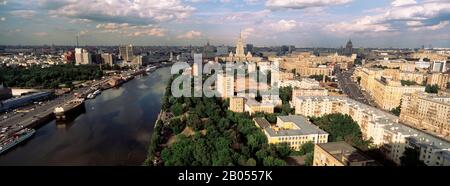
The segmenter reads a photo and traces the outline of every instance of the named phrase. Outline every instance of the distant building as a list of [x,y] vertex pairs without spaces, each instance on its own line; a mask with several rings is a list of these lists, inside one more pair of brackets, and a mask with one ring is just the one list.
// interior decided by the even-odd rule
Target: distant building
[[102,55],[101,53],[102,63],[104,64],[108,64],[106,65],[112,66],[114,65],[113,56],[112,54],[107,53],[103,53]]
[[447,61],[435,61],[432,63],[431,70],[430,68],[431,72],[445,72],[447,71],[446,62]]
[[205,59],[210,59],[215,57],[215,52],[216,48],[214,46],[210,45],[209,40],[206,45],[204,47],[203,52],[203,56],[201,56]]
[[427,78],[427,85],[438,85],[438,87],[442,90],[443,90],[447,89],[448,85],[448,84],[450,81],[450,77],[449,73],[431,73],[433,74],[429,74]]
[[353,44],[351,40],[350,39],[347,43],[345,48],[344,49],[343,54],[347,56],[351,56],[353,53]]
[[122,59],[127,62],[131,62],[134,58],[133,47],[130,43],[130,45],[122,46],[119,47],[119,52],[121,59]]
[[91,54],[85,49],[80,48],[76,48],[75,51],[75,60],[77,65],[81,65],[92,64]]
[[254,121],[256,126],[262,129],[268,140],[269,144],[279,144],[284,143],[288,144],[291,148],[297,151],[300,150],[301,146],[307,142],[311,142],[315,144],[322,143],[327,143],[329,134],[310,122],[306,117],[297,115],[292,115],[290,116],[278,116],[276,125],[272,126],[265,118],[255,118]]
[[313,166],[373,166],[378,164],[374,160],[365,155],[359,150],[356,149],[350,145],[342,141],[338,142],[333,142],[322,144],[315,144],[314,151]]
[[229,54],[229,50],[228,46],[218,46],[217,49],[216,55],[219,56],[225,56]]
[[254,48],[253,44],[247,44],[246,47],[247,54],[249,51],[250,53],[254,53]]

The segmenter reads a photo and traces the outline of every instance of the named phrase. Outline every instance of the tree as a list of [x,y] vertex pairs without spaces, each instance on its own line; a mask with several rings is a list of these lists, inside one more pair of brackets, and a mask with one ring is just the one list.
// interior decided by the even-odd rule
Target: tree
[[314,153],[312,152],[308,153],[307,152],[305,159],[305,165],[307,166],[311,166],[313,165]]
[[186,125],[184,122],[182,122],[179,118],[175,118],[171,120],[170,119],[169,125],[173,132],[173,133],[178,134],[180,133],[185,129]]
[[263,164],[265,166],[285,166],[286,164],[286,162],[278,158],[272,157],[273,156],[269,156],[265,158],[264,157]]
[[358,84],[360,84],[361,80],[361,77],[358,76],[357,79]]
[[314,144],[310,141],[306,143],[301,146],[300,150],[300,154],[303,155],[310,153],[312,153],[314,150]]
[[313,75],[309,76],[309,78],[314,79],[317,81],[322,81],[323,80],[323,76],[325,75],[322,74],[320,75]]
[[171,108],[171,112],[176,116],[181,116],[179,115],[183,114],[184,110],[183,112],[183,106],[179,103],[174,104]]
[[420,160],[420,151],[413,148],[406,147],[402,157],[400,157],[401,166],[426,166],[423,161]]
[[292,100],[292,87],[288,86],[290,87],[281,87],[279,90],[280,95],[280,99],[281,99],[283,103],[290,103],[288,102]]
[[416,85],[418,84],[414,81],[406,80],[401,80],[401,85],[404,86],[411,86]]
[[390,111],[391,113],[397,116],[400,116],[401,111],[401,107],[399,106],[395,108]]
[[323,130],[329,133],[328,141],[332,142],[339,141],[344,141],[348,143],[353,146],[355,146],[361,149],[367,149],[371,141],[364,141],[362,138],[362,133],[359,126],[349,115],[337,114],[329,114],[318,118],[314,117],[311,118],[312,122],[318,126]]
[[278,144],[277,147],[277,151],[281,158],[283,158],[289,156],[291,154],[291,150],[290,146],[286,143],[280,143],[282,144]]
[[202,122],[196,113],[189,113],[188,117],[187,118],[187,126],[191,127],[193,130],[198,131],[203,129],[203,125]]
[[434,93],[432,94],[438,93],[439,87],[438,85],[426,85],[425,92],[430,93]]

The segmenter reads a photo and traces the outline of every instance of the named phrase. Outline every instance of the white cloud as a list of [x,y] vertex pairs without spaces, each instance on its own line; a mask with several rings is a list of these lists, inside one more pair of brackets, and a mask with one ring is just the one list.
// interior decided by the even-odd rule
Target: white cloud
[[444,28],[449,25],[449,21],[444,21],[440,22],[441,23],[435,25],[427,26],[412,28],[413,31],[431,30],[439,30]]
[[204,3],[209,1],[207,0],[190,0],[191,2],[196,3]]
[[4,17],[0,17],[0,21],[6,21],[6,18]]
[[280,32],[284,32],[289,31],[296,27],[297,26],[297,22],[294,20],[284,20],[284,19],[275,23],[271,23],[269,26],[275,31]]
[[10,14],[14,16],[28,19],[32,18],[36,15],[36,11],[32,10],[13,10],[15,11],[11,11]]
[[256,30],[253,28],[245,28],[245,29],[241,31],[241,32],[243,39],[246,39],[250,36],[254,35],[254,34]]
[[334,32],[375,32],[398,31],[409,30],[407,29],[416,30],[436,30],[444,28],[446,26],[444,21],[447,20],[450,15],[450,2],[446,0],[430,0],[428,1],[424,1],[420,3],[415,3],[411,1],[401,1],[393,2],[393,5],[380,12],[375,15],[362,17],[350,22],[333,23],[326,26],[325,29]]
[[57,0],[59,1],[51,0],[38,0],[41,7],[49,10],[49,14],[55,17],[66,17],[76,19],[86,19],[101,22],[129,23],[140,24],[145,24],[169,21],[174,20],[188,18],[195,9],[195,8],[184,4],[182,0],[167,0],[163,1],[157,0],[136,0],[132,1],[128,0],[110,0],[106,1],[96,0]]
[[177,36],[178,39],[192,39],[196,37],[198,37],[202,35],[202,33],[198,31],[194,31],[192,30],[184,34],[180,35]]
[[343,5],[352,2],[352,0],[269,0],[266,2],[266,6],[274,9],[281,8],[298,9],[302,9],[314,7],[322,7],[338,5]]
[[151,28],[140,30],[134,32],[129,34],[129,36],[151,36],[162,37],[166,35],[166,29],[155,27],[156,28]]
[[395,0],[390,4],[393,6],[398,6],[411,5],[416,4],[418,3],[414,0]]
[[9,2],[7,0],[0,0],[0,5],[5,5]]
[[152,36],[161,37],[165,36],[167,30],[154,25],[132,25],[128,23],[124,23],[120,24],[116,23],[107,23],[103,24],[99,24],[95,27],[103,32],[116,33],[122,34],[128,36]]
[[241,23],[245,21],[253,21],[262,19],[267,18],[267,17],[270,13],[270,10],[266,9],[264,10],[252,12],[248,11],[233,12],[226,15],[225,19],[229,21],[239,22]]

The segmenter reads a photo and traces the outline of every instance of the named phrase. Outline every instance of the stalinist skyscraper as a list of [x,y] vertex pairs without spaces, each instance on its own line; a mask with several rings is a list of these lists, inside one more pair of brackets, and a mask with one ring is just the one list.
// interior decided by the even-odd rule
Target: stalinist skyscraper
[[236,50],[235,57],[239,59],[243,59],[247,56],[245,56],[244,46],[244,42],[242,36],[242,32],[241,32],[238,40],[236,46]]

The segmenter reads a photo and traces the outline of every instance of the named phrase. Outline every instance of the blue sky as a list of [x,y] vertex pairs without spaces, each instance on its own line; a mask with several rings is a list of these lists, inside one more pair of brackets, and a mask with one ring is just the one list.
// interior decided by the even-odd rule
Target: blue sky
[[356,47],[418,47],[422,45],[438,47],[450,47],[450,0],[164,0],[21,0],[0,0],[0,44],[34,44],[51,44],[74,45],[76,35],[80,35],[80,44],[85,45],[113,45],[129,43],[136,45],[204,45],[208,39],[214,45],[233,45],[241,30],[247,42],[258,46],[293,45],[300,47],[341,47],[350,37]]

